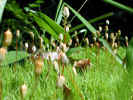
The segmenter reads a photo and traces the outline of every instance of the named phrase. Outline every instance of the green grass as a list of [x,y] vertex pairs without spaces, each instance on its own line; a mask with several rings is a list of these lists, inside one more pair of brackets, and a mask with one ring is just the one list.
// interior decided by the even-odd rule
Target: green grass
[[[100,53],[97,57],[95,53],[96,53],[95,49],[88,49],[87,47],[86,52],[77,54],[77,56],[81,56],[84,58],[90,58],[92,64],[91,68],[82,73],[77,73],[79,74],[75,77],[72,71],[72,65],[70,64],[66,66],[64,73],[64,75],[66,79],[66,83],[69,88],[71,88],[72,94],[72,99],[70,100],[81,100],[80,92],[82,94],[85,100],[129,100],[130,97],[126,99],[124,99],[123,94],[126,89],[127,89],[128,92],[128,88],[126,88],[125,89],[123,84],[126,83],[124,76],[126,76],[126,71],[121,64],[118,63],[108,51],[100,49]],[[61,89],[56,88],[57,73],[53,70],[53,65],[48,65],[46,61],[44,61],[45,63],[43,68],[43,72],[39,78],[39,83],[37,87],[35,88],[33,87],[35,82],[34,70],[34,66],[29,59],[28,59],[24,65],[24,66],[17,64],[16,65],[16,72],[14,72],[13,66],[3,66],[2,70],[3,90],[3,99],[20,100],[20,87],[23,83],[27,84],[28,88],[28,90],[27,95],[25,99],[29,99],[30,94],[31,95],[32,91],[34,91],[34,95],[31,100],[58,100],[63,98],[63,90]],[[119,51],[123,56],[125,55],[125,49],[121,48],[120,47]],[[48,76],[47,78],[46,75],[48,71],[48,67],[50,67],[50,72]],[[133,86],[130,85],[130,88],[133,89]],[[124,92],[120,90],[124,89]]]

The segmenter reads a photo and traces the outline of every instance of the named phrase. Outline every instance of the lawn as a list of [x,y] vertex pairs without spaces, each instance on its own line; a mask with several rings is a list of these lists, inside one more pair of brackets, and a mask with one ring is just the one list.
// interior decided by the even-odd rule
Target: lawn
[[[58,88],[56,84],[57,80],[57,74],[51,62],[49,64],[45,59],[44,62],[43,71],[41,75],[36,79],[34,73],[34,65],[30,59],[26,59],[26,61],[23,66],[23,64],[18,64],[7,66],[3,66],[2,69],[3,92],[3,99],[6,100],[20,100],[21,98],[20,88],[22,84],[26,84],[27,86],[27,93],[24,99],[27,100],[27,99],[36,100],[62,100],[64,96],[64,100],[128,100],[130,99],[132,94],[130,94],[129,90],[133,88],[133,87],[130,83],[128,86],[126,78],[127,73],[126,69],[124,69],[123,65],[119,64],[111,54],[106,50],[100,49],[98,54],[97,52],[96,54],[96,50],[91,48],[86,48],[84,52],[76,53],[73,54],[73,57],[78,58],[80,57],[85,58],[89,58],[91,61],[92,65],[87,69],[83,71],[79,71],[77,76],[75,76],[72,70],[72,64],[69,64],[65,66],[64,74],[65,80],[66,78],[65,84],[70,90],[67,96],[63,90],[63,88]],[[123,48],[119,48],[118,52],[123,58],[125,55],[125,49]],[[49,74],[48,72],[49,69]]]

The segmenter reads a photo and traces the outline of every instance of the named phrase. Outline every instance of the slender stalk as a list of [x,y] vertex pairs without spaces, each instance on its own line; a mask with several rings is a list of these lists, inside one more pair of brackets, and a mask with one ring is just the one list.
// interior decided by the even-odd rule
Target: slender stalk
[[29,100],[32,100],[32,96],[33,97],[36,90],[39,82],[38,83],[39,79],[39,76],[37,75],[35,75],[35,81],[33,85],[33,90],[29,98]]
[[3,87],[2,80],[2,67],[0,62],[0,100],[2,100],[2,85]]
[[70,79],[74,87],[79,95],[81,99],[81,100],[85,100],[83,94],[82,94],[80,89],[78,87],[76,83],[72,77],[72,73],[68,70],[65,70],[69,72],[67,73],[71,73],[68,75],[70,75]]
[[[77,12],[81,12],[80,11],[84,6],[88,0],[85,0],[83,4],[81,6],[77,11]],[[72,22],[76,16],[73,16],[70,22],[71,24]]]
[[46,78],[44,79],[47,79],[49,75],[51,68],[50,69],[51,64],[50,57],[49,58],[48,63],[49,67],[48,65],[48,71],[46,75]]
[[[17,54],[18,48],[18,44],[17,35],[16,38],[16,61],[17,63]],[[16,63],[15,62],[14,68],[15,73],[16,71]]]
[[17,57],[18,45],[18,39],[16,37],[16,60],[17,62]]
[[62,72],[62,76],[64,72],[64,66],[66,65],[62,64],[63,67]]

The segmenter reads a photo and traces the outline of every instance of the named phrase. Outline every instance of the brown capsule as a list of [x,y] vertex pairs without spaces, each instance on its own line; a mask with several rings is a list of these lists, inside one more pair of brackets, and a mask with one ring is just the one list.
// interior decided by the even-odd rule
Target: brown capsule
[[7,52],[7,49],[3,47],[1,48],[0,49],[0,64],[5,58],[5,56]]
[[20,34],[20,30],[17,30],[16,33],[16,35],[19,39]]
[[42,37],[39,37],[39,45],[40,49],[43,48],[43,41]]
[[12,33],[9,28],[4,34],[4,39],[3,43],[4,47],[8,47],[11,43],[12,41],[12,36],[13,38]]
[[40,75],[42,73],[42,69],[44,64],[44,62],[42,58],[38,57],[39,58],[35,59],[35,71],[36,75]]
[[25,97],[27,92],[27,88],[26,84],[23,84],[20,89],[21,95],[23,98]]
[[33,40],[34,40],[34,33],[33,32],[29,32],[30,35]]
[[57,87],[62,88],[65,83],[65,77],[63,75],[59,75],[57,79]]

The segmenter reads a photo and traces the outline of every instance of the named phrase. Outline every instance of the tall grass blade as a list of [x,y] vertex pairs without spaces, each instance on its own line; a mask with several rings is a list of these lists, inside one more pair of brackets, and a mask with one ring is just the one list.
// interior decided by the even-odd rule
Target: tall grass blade
[[50,18],[44,14],[40,12],[39,13],[38,12],[39,16],[34,14],[31,15],[33,16],[36,23],[44,30],[45,30],[55,38],[58,39],[58,35],[61,33],[65,34],[64,33],[64,29],[54,21]]
[[84,18],[76,11],[70,6],[66,3],[64,3],[65,5],[69,7],[72,12],[73,12],[75,16],[77,16],[78,19],[87,27],[90,32],[91,32],[96,36],[97,36],[96,33],[96,29]]
[[130,7],[120,3],[113,0],[104,0],[104,2],[108,3],[114,6],[124,10],[129,12],[132,13],[133,13],[133,8]]
[[0,21],[1,23],[3,13],[7,0],[0,0]]
[[17,56],[17,61],[16,58],[16,51],[9,51],[6,56],[4,62],[3,60],[2,65],[7,65],[12,64],[23,59],[28,57],[29,55],[29,54],[23,51],[18,51]]
[[63,27],[59,25],[54,21],[50,18],[44,14],[40,12],[41,13],[39,13],[43,20],[45,20],[52,29],[53,27],[53,29],[56,33],[58,35],[61,33],[66,35],[65,41],[68,42],[70,38],[70,36],[67,32],[66,34]]
[[63,16],[62,14],[62,10],[64,6],[64,4],[63,4],[59,12],[56,22],[58,24],[60,24]]
[[[107,13],[98,17],[96,17],[92,19],[91,19],[87,22],[91,23],[94,23],[103,19],[113,16],[113,12],[108,12],[110,13]],[[83,24],[79,24],[81,25],[78,25],[72,28],[72,30],[71,28],[69,32],[71,33],[75,31],[84,27],[86,26]]]
[[58,25],[59,23],[58,19],[59,21],[59,19],[62,15],[62,13],[60,13],[62,8],[62,4],[64,4],[62,2],[64,1],[60,0],[58,5],[56,13],[55,20],[57,23]]

